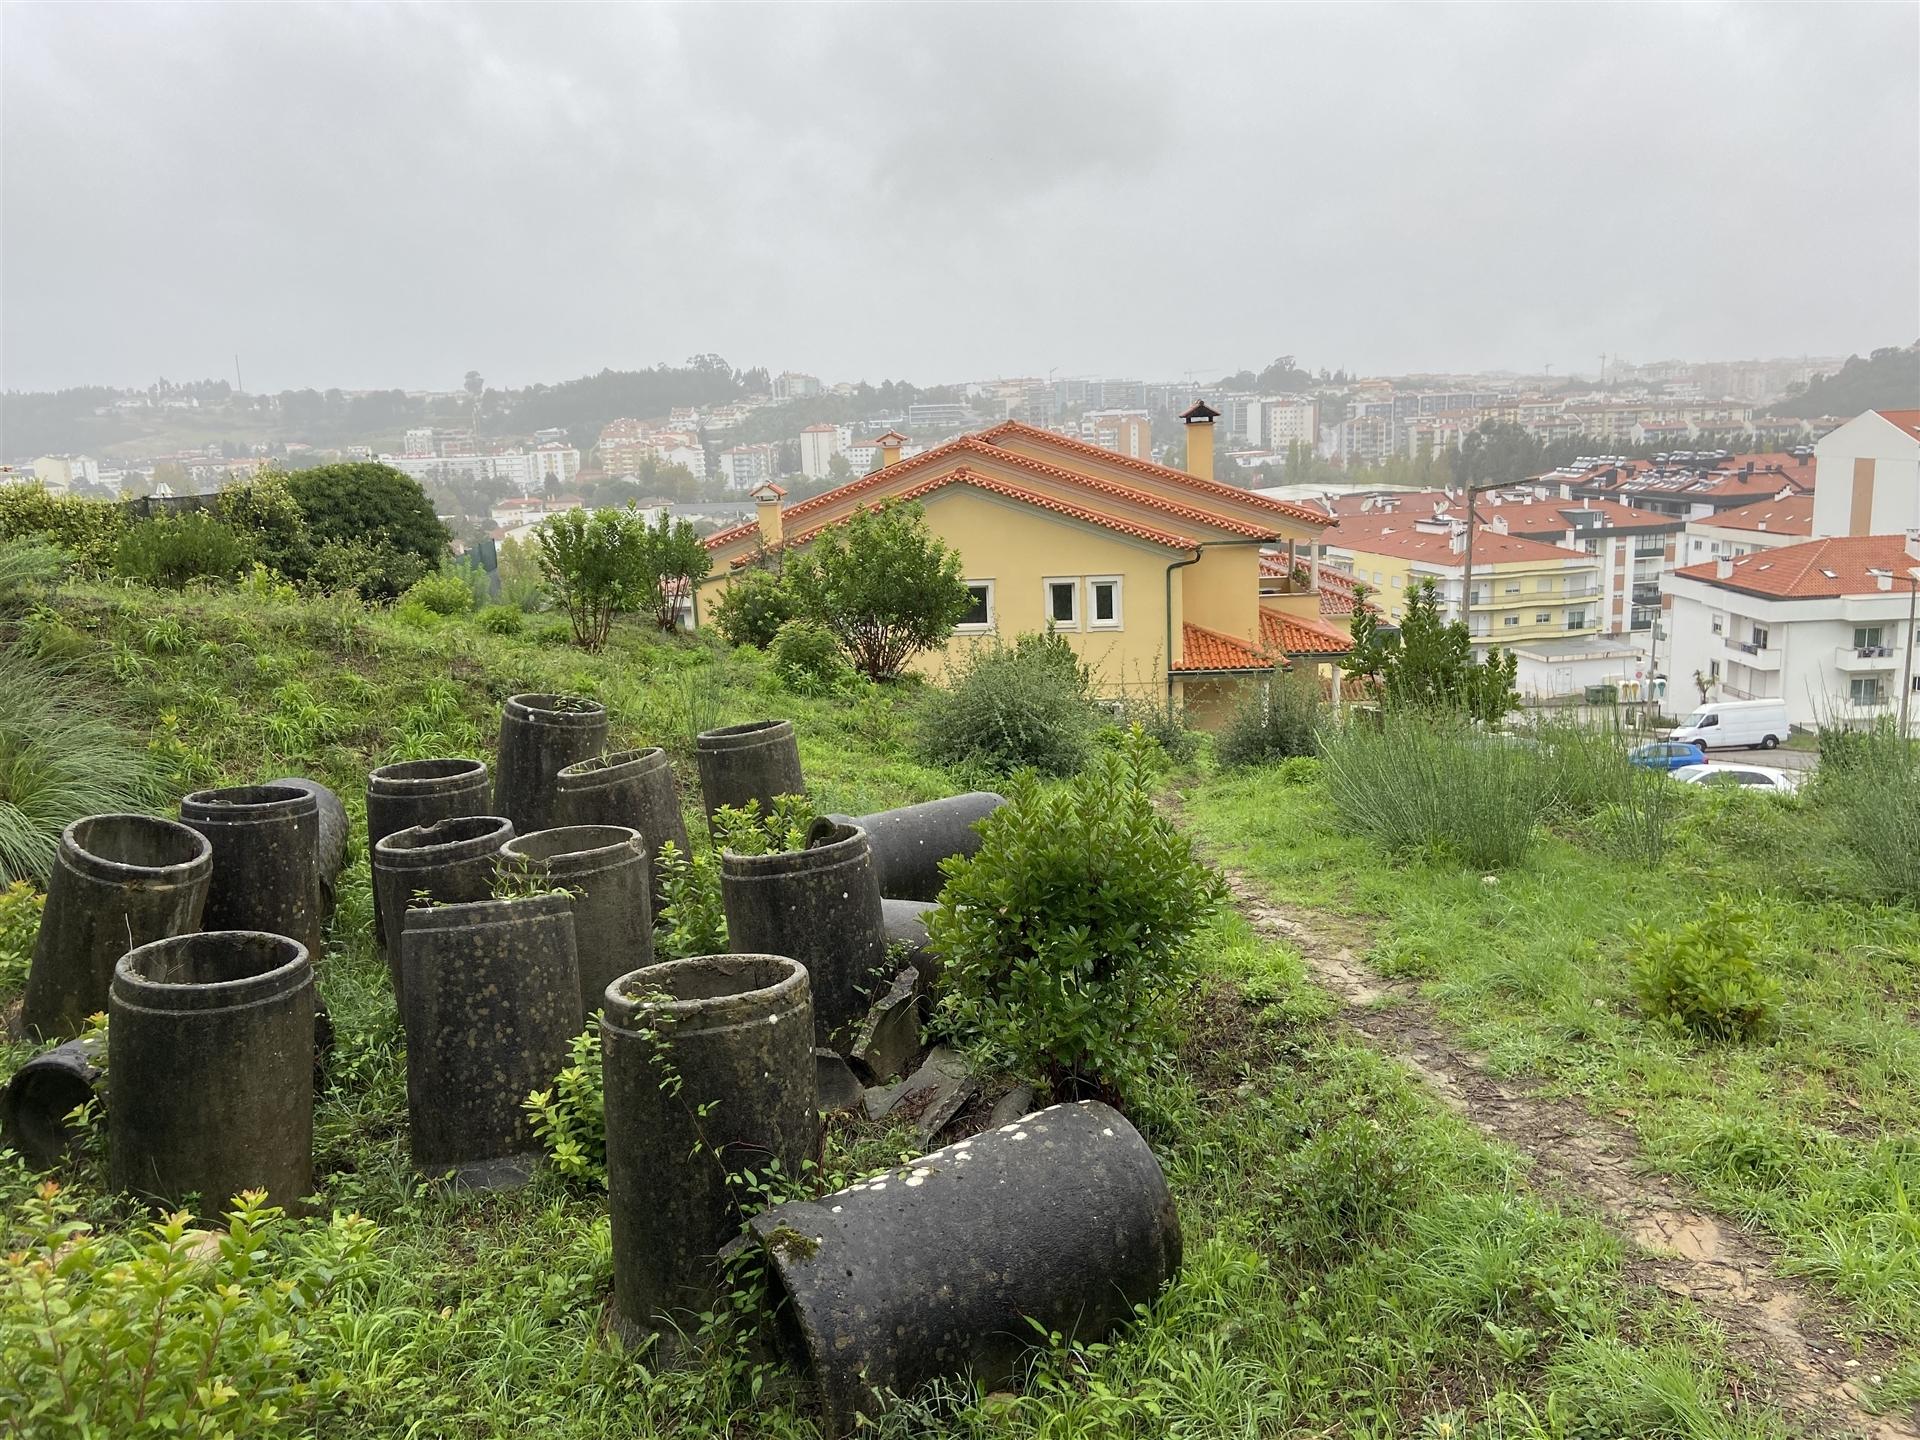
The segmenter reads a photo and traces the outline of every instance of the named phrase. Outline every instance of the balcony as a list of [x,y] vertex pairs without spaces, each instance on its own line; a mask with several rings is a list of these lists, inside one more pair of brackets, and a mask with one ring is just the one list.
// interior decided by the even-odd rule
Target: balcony
[[1880,645],[1862,647],[1846,646],[1838,647],[1835,656],[1835,667],[1844,673],[1850,674],[1893,671],[1904,662],[1893,646]]
[[1725,648],[1740,655],[1742,659],[1736,662],[1756,670],[1779,670],[1783,664],[1779,647],[1764,647],[1749,641],[1741,641],[1728,637],[1723,640]]
[[1658,584],[1644,584],[1636,583],[1631,590],[1632,604],[1636,606],[1657,607],[1661,602],[1661,590]]

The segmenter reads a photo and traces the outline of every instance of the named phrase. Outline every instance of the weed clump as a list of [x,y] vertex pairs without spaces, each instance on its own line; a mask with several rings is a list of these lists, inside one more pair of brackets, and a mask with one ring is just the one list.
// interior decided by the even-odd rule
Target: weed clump
[[1629,934],[1638,953],[1633,980],[1644,1011],[1653,1019],[1683,1033],[1709,1040],[1740,1041],[1756,1038],[1772,1025],[1779,984],[1759,966],[1750,919],[1723,899],[1715,899],[1704,916],[1670,931],[1634,924]]
[[970,653],[947,689],[934,691],[924,711],[922,750],[934,762],[1002,776],[1026,767],[1053,777],[1073,774],[1087,764],[1096,717],[1090,702],[1091,678],[1066,640],[1054,634],[1026,634],[1011,644],[991,640]]
[[600,1189],[606,1186],[606,1131],[604,1109],[603,1055],[597,1011],[594,1019],[571,1043],[570,1063],[560,1071],[550,1087],[530,1093],[523,1102],[535,1135],[547,1152],[549,1162],[563,1176]]
[[1251,690],[1232,714],[1216,741],[1216,758],[1229,769],[1317,755],[1323,714],[1318,677],[1303,670],[1296,674],[1277,669],[1270,685]]

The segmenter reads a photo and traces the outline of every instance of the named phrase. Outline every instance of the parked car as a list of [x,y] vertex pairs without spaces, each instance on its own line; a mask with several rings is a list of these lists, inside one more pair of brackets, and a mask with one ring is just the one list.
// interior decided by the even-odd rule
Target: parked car
[[1670,778],[1686,783],[1700,785],[1734,785],[1779,794],[1791,794],[1798,789],[1800,777],[1797,773],[1768,767],[1720,763],[1685,765],[1670,772]]
[[1789,737],[1791,730],[1783,701],[1776,700],[1704,703],[1681,724],[1668,732],[1668,739],[1695,743],[1706,749],[1727,748],[1774,748]]
[[1630,763],[1639,768],[1672,771],[1684,766],[1701,765],[1706,761],[1704,747],[1694,743],[1682,741],[1656,741],[1635,746],[1629,753]]

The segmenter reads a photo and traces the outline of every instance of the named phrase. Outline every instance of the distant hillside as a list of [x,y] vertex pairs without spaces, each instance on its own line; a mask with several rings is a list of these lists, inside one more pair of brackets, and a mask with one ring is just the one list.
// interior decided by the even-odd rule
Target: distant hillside
[[1889,347],[1875,350],[1866,358],[1851,356],[1839,371],[1793,389],[1766,413],[1782,417],[1852,416],[1871,409],[1920,409],[1920,343],[1903,348]]

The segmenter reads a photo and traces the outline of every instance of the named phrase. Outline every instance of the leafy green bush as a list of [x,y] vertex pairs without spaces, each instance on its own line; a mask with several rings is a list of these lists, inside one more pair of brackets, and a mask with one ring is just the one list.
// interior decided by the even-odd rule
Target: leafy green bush
[[26,880],[16,880],[0,889],[0,993],[17,994],[23,990],[30,966],[31,954],[38,930],[44,897]]
[[120,576],[174,589],[200,579],[231,581],[249,567],[252,557],[243,541],[229,526],[205,512],[194,511],[178,516],[164,516],[136,523],[123,534],[113,556],[113,570]]
[[523,1103],[535,1134],[547,1151],[549,1161],[561,1175],[604,1189],[606,1182],[606,1133],[604,1109],[603,1055],[598,1018],[572,1041],[570,1063],[560,1071],[550,1087],[532,1092]]
[[1216,738],[1215,755],[1223,767],[1230,769],[1317,754],[1324,709],[1318,677],[1303,666],[1297,673],[1277,669],[1268,687],[1251,688]]
[[510,636],[520,634],[524,628],[524,612],[518,608],[504,604],[486,606],[479,611],[475,621],[481,629],[491,634]]
[[947,984],[937,1020],[948,1034],[1064,1094],[1138,1095],[1172,1054],[1176,1003],[1195,973],[1189,943],[1225,898],[1224,882],[1194,856],[1191,842],[1153,806],[1153,744],[1136,729],[1121,752],[1103,754],[1066,786],[1048,787],[1025,775],[1011,784],[1007,803],[980,824],[981,848],[973,857],[946,861],[948,879],[928,924],[932,946],[945,960]]
[[1281,761],[1274,767],[1274,777],[1284,786],[1306,786],[1318,783],[1322,777],[1322,764],[1318,759],[1307,756],[1296,756]]
[[1023,635],[1012,646],[992,639],[981,643],[963,660],[947,688],[933,691],[923,713],[920,748],[933,762],[1005,775],[1026,767],[1054,777],[1074,773],[1086,764],[1097,717],[1088,697],[1089,680],[1067,643],[1054,636]]
[[[1823,733],[1822,757],[1812,796],[1831,820],[1858,875],[1859,888],[1879,899],[1920,906],[1920,745],[1900,739],[1890,721],[1869,728],[1847,732],[1844,741]],[[1835,743],[1831,756],[1824,746]]]
[[258,561],[291,580],[306,580],[312,569],[314,545],[305,516],[284,474],[263,470],[251,480],[223,488],[218,499],[217,516],[235,532]]
[[654,946],[656,957],[663,960],[726,952],[728,943],[716,852],[709,850],[683,856],[670,840],[662,845],[655,858],[663,904],[655,925]]
[[760,649],[768,649],[782,625],[795,617],[795,605],[792,595],[774,571],[756,566],[747,569],[730,581],[712,608],[710,617],[724,639],[731,645],[750,645]]
[[1424,852],[1484,870],[1516,864],[1532,845],[1547,805],[1536,749],[1511,737],[1489,734],[1470,723],[1438,711],[1404,709],[1385,712],[1376,725],[1357,720],[1322,736],[1322,775],[1341,822],[1394,853]]
[[1181,769],[1191,766],[1198,757],[1202,737],[1185,723],[1184,715],[1175,712],[1167,705],[1150,700],[1126,698],[1115,707],[1115,720],[1110,728],[1118,735],[1137,726],[1158,746],[1171,766]]
[[1772,1022],[1779,985],[1757,962],[1751,920],[1723,897],[1714,898],[1702,917],[1669,931],[1635,923],[1628,932],[1635,954],[1634,983],[1644,1010],[1651,1017],[1679,1031],[1713,1040],[1745,1040],[1761,1034]]
[[475,599],[471,584],[463,575],[442,570],[414,582],[403,595],[403,600],[412,601],[440,616],[454,616],[468,614],[474,609]]
[[853,672],[847,664],[833,635],[819,623],[804,619],[792,619],[783,624],[773,638],[769,650],[773,670],[783,684],[798,695],[820,696],[831,694],[853,678]]
[[50,542],[28,537],[0,540],[0,611],[12,610],[31,589],[56,583],[72,561],[68,553]]
[[796,851],[805,849],[808,833],[817,814],[807,797],[798,793],[775,796],[772,806],[763,814],[757,799],[749,799],[743,807],[720,806],[711,818],[715,849],[739,855],[754,856]]
[[0,1412],[22,1436],[207,1437],[310,1434],[310,1405],[321,1395],[328,1362],[316,1334],[329,1297],[367,1274],[376,1230],[370,1222],[348,1215],[324,1225],[296,1226],[254,1192],[238,1198],[223,1230],[193,1230],[183,1212],[124,1235],[102,1235],[73,1218],[75,1208],[51,1181],[21,1205],[8,1228],[19,1237],[0,1273]]
[[327,593],[352,593],[367,599],[391,599],[399,596],[415,582],[435,569],[432,561],[382,542],[349,539],[324,541],[316,546],[309,578],[311,586]]
[[129,522],[127,513],[119,504],[49,494],[40,484],[0,486],[0,540],[35,538],[57,545],[90,571],[103,571],[110,567],[118,543]]
[[393,599],[424,575],[437,570],[448,541],[448,534],[418,482],[389,466],[373,462],[351,462],[304,469],[285,477],[285,486],[299,508],[316,551],[314,579],[326,589],[342,589],[349,580],[366,598]]

